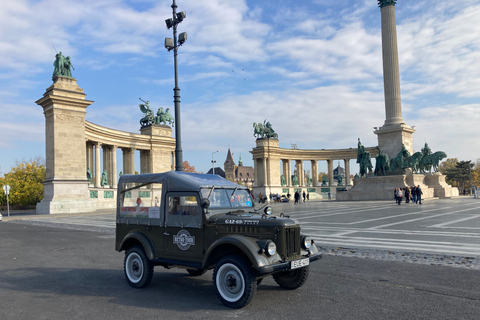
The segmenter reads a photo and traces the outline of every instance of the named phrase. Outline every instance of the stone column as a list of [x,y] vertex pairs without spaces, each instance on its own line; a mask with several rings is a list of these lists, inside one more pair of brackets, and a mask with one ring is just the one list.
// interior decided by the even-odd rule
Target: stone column
[[385,99],[385,106],[386,116],[385,125],[399,124],[404,123],[402,116],[401,102],[400,83],[397,38],[395,12],[395,1],[389,0],[381,0],[379,5],[381,9],[382,50],[383,54],[384,91]]
[[378,2],[381,9],[382,48],[384,83],[384,90],[386,119],[384,125],[374,131],[378,138],[378,147],[391,158],[394,158],[402,148],[402,143],[410,153],[413,153],[412,135],[416,130],[406,125],[402,117],[399,67],[396,26],[395,13],[395,6],[396,0],[379,0]]
[[132,148],[122,148],[123,154],[123,173],[126,174],[134,174],[135,172],[135,164],[134,151],[136,151]]
[[117,188],[117,165],[116,152],[117,146],[112,146],[110,152],[111,150],[111,157],[110,155],[111,161],[111,170],[109,173],[109,177],[110,175],[109,181],[111,188]]
[[346,186],[350,185],[350,162],[349,164],[350,159],[344,159],[345,167],[345,184]]
[[150,150],[140,150],[140,169],[141,173],[152,173],[151,168],[151,154]]
[[95,181],[94,186],[97,188],[101,187],[100,186],[101,180],[101,176],[100,157],[100,148],[101,144],[97,142],[95,145]]
[[95,211],[95,203],[90,197],[88,187],[89,183],[86,176],[86,151],[85,120],[86,108],[94,102],[86,100],[84,90],[78,86],[76,78],[58,76],[53,79],[53,84],[47,89],[42,98],[35,102],[43,108],[45,119],[46,175],[44,183],[44,197],[41,202],[37,204],[36,212],[40,214],[90,212]]
[[333,161],[332,159],[328,159],[327,162],[328,167],[328,171],[329,187],[330,187],[334,186],[334,182],[333,165]]
[[311,161],[312,173],[312,186],[318,186],[318,164],[317,160],[313,160]]

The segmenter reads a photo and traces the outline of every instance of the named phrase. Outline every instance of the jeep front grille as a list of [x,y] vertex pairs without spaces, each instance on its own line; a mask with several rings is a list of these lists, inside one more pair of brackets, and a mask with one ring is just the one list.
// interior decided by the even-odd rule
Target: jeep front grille
[[298,226],[286,226],[285,229],[286,251],[286,259],[292,259],[297,257],[301,254],[300,245],[300,227]]

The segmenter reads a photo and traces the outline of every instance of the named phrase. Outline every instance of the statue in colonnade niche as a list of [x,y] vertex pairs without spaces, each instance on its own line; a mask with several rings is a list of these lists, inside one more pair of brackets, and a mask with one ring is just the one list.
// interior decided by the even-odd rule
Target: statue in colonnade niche
[[89,167],[87,169],[87,180],[90,182],[92,182],[92,173]]
[[328,179],[326,175],[324,174],[322,177],[322,186],[327,186]]
[[281,186],[286,186],[286,180],[284,176],[285,175],[281,175]]
[[292,182],[293,186],[298,186],[298,178],[295,174],[292,178]]
[[106,169],[104,169],[102,174],[101,181],[101,186],[109,185],[108,184],[107,177],[108,175]]
[[337,178],[337,184],[338,186],[342,186],[343,184],[343,177],[340,175],[338,175]]
[[307,177],[306,181],[307,179],[307,186],[311,186],[312,184],[312,178],[307,176],[306,179]]

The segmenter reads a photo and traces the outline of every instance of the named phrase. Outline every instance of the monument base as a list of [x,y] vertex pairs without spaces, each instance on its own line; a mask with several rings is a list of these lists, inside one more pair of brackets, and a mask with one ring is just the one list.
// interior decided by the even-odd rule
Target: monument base
[[88,197],[89,193],[88,186],[88,181],[70,180],[53,180],[44,182],[44,199],[36,205],[36,214],[49,214],[72,213],[77,213],[96,212],[96,205],[94,201]]
[[394,188],[402,188],[416,186],[420,185],[423,193],[422,199],[427,199],[436,197],[441,198],[448,198],[454,196],[458,196],[458,190],[448,185],[445,181],[445,176],[439,173],[432,174],[420,174],[406,175],[382,176],[367,178],[360,178],[354,179],[354,185],[349,191],[337,193],[336,199],[342,201],[377,200],[394,200]]

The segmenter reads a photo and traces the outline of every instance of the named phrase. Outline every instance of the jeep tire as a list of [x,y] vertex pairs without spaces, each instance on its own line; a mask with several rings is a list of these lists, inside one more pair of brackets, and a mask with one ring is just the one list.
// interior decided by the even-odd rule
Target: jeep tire
[[125,255],[124,264],[124,273],[128,283],[135,288],[142,288],[148,285],[151,280],[153,276],[153,265],[146,255],[144,249],[140,246],[134,246],[126,251]]
[[225,306],[232,308],[241,308],[247,305],[253,298],[257,289],[257,285],[256,278],[253,272],[253,268],[242,257],[235,255],[231,255],[223,258],[216,264],[213,274],[213,282],[217,296]]
[[309,266],[302,268],[285,272],[277,273],[273,274],[273,277],[276,283],[281,287],[285,289],[292,290],[296,289],[302,286],[307,280],[309,271]]

